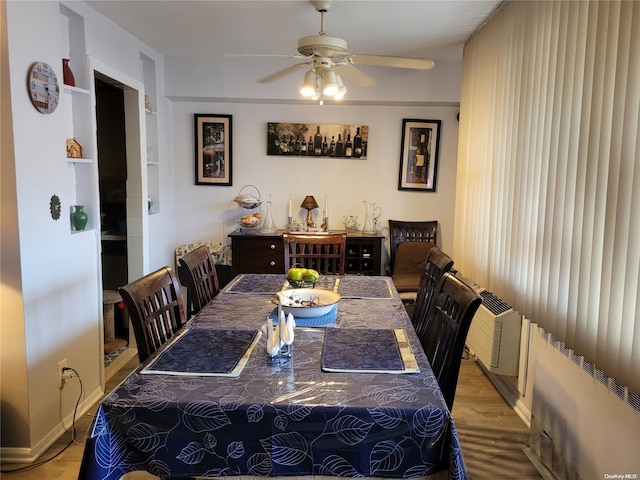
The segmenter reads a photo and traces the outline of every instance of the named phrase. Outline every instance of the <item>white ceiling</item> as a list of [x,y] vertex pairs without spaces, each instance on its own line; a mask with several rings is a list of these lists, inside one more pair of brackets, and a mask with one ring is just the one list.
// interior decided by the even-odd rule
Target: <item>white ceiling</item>
[[[155,0],[89,0],[90,5],[165,56],[194,57],[208,57],[226,54],[296,54],[297,38],[319,34],[321,17],[309,0],[226,0],[193,1]],[[351,54],[369,54],[425,58],[440,62],[461,60],[463,43],[503,0],[336,0],[325,17],[325,30],[328,35],[346,39]]]

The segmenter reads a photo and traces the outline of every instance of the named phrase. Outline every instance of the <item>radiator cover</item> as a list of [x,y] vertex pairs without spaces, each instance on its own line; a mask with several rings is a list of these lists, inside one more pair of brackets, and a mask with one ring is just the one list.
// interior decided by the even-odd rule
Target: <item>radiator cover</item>
[[518,376],[521,327],[521,315],[510,306],[489,291],[480,292],[483,303],[478,309],[472,321],[467,338],[467,346],[488,371],[501,375]]

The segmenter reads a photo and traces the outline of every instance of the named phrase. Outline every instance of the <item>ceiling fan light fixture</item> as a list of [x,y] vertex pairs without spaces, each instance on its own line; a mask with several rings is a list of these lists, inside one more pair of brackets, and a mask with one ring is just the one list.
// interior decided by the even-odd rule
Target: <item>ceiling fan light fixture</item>
[[301,94],[306,97],[311,97],[315,95],[317,90],[317,77],[316,73],[312,70],[305,73],[304,80],[300,90]]
[[320,75],[316,72],[315,75],[315,83],[316,81],[315,87],[315,91],[312,97],[311,97],[314,101],[322,98],[322,79]]
[[336,73],[337,80],[338,90],[336,94],[332,97],[336,100],[340,100],[344,97],[347,92],[346,86],[344,84],[340,75]]
[[339,87],[337,81],[337,75],[333,70],[329,69],[324,71],[322,75],[323,83],[323,94],[332,97],[338,93]]

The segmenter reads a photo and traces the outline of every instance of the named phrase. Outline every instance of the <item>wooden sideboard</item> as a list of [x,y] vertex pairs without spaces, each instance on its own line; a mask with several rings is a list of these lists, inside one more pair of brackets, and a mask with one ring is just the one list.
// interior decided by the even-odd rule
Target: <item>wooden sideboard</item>
[[[235,231],[230,234],[232,249],[232,269],[233,275],[241,273],[286,273],[284,262],[284,244],[282,235],[285,231],[281,230],[275,233],[262,233],[258,231]],[[380,275],[382,268],[382,250],[385,237],[381,235],[366,235],[359,232],[347,232],[346,266],[344,271],[348,274]]]

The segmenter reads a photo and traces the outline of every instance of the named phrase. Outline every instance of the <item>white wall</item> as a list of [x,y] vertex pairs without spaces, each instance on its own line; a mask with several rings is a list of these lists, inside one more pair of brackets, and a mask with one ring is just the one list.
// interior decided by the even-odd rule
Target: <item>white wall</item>
[[[307,211],[296,208],[306,195],[313,195],[321,206],[316,215],[321,216],[323,196],[328,195],[330,212],[329,227],[343,230],[343,215],[358,216],[361,225],[365,214],[364,199],[382,207],[381,224],[386,235],[388,228],[387,219],[420,220],[439,220],[441,247],[446,251],[452,251],[458,123],[461,64],[441,62],[431,71],[412,71],[374,67],[360,67],[377,80],[375,86],[364,88],[348,86],[349,90],[342,103],[320,106],[315,102],[301,99],[298,92],[303,75],[298,72],[271,83],[261,84],[256,79],[291,64],[290,59],[198,58],[168,57],[166,61],[166,95],[173,101],[174,167],[176,197],[176,228],[178,244],[202,240],[228,243],[227,235],[237,227],[238,208],[232,200],[244,185],[255,185],[265,200],[271,193],[273,217],[278,228],[285,228],[289,195],[299,216],[303,218]],[[324,159],[266,156],[267,122],[368,125],[370,134],[367,160]],[[441,143],[436,193],[398,191],[402,119],[442,119]],[[195,186],[194,181],[194,146],[193,117],[195,113],[232,114],[233,186]]]
[[[411,220],[439,220],[443,248],[450,252],[453,242],[453,221],[458,123],[456,119],[457,107],[338,106],[182,102],[173,104],[174,156],[176,197],[176,227],[178,244],[203,240],[228,243],[227,235],[237,227],[238,208],[232,201],[245,184],[255,185],[265,200],[271,193],[273,218],[278,228],[285,228],[288,199],[292,196],[295,214],[302,220],[307,210],[297,208],[306,195],[314,195],[320,206],[315,215],[321,216],[323,197],[328,196],[330,215],[329,228],[344,229],[343,216],[350,215],[358,216],[361,227],[365,211],[363,200],[374,202],[382,208],[381,222],[386,234],[388,218]],[[369,125],[369,142],[366,160],[266,156],[267,122],[276,122]],[[403,118],[442,119],[441,146],[436,193],[398,191],[398,180],[402,123]],[[233,130],[233,187],[194,185],[193,113],[232,114]]]
[[[3,17],[3,65],[2,102],[3,136],[13,129],[9,144],[3,138],[2,173],[3,208],[2,279],[2,353],[2,459],[27,461],[35,458],[69,427],[79,391],[79,383],[71,380],[61,391],[58,387],[57,362],[63,359],[81,375],[85,391],[85,410],[102,395],[101,319],[102,315],[99,228],[71,235],[68,214],[76,198],[73,168],[68,165],[65,152],[67,97],[62,93],[58,109],[50,115],[40,114],[30,102],[26,81],[31,64],[40,60],[52,66],[62,84],[61,59],[69,54],[63,33],[65,27],[58,2],[45,1],[35,2],[9,1],[6,5],[6,30]],[[156,60],[159,68],[163,68],[163,60],[153,51],[81,2],[68,2],[67,6],[84,18],[87,52],[92,59],[130,78],[141,80],[140,52]],[[170,246],[174,245],[172,192],[163,191],[166,195],[165,209],[150,222],[151,235],[165,232],[158,244],[165,246],[162,252],[148,262],[151,266],[165,264],[172,258]],[[164,150],[159,159],[167,165],[160,187],[172,189],[170,158],[170,133],[163,131]],[[49,209],[50,197],[55,194],[61,199],[63,216],[58,220],[52,219]],[[160,112],[166,112],[162,129],[169,126],[167,100],[159,105]],[[10,255],[12,262],[5,262],[5,255]]]

